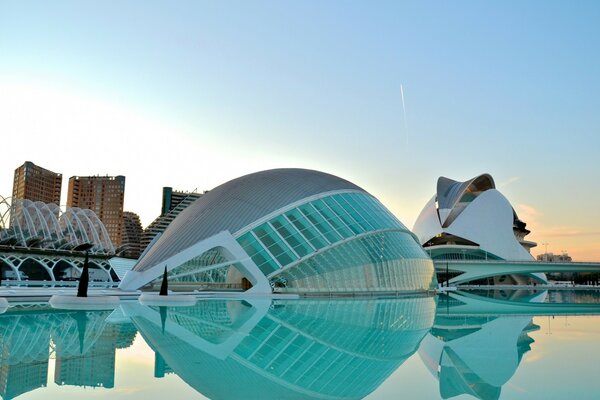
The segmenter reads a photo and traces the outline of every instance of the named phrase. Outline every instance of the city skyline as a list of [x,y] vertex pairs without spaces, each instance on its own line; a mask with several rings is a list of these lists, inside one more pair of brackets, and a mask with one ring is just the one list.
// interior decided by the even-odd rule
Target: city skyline
[[97,5],[63,1],[31,6],[16,3],[0,5],[0,128],[6,150],[0,168],[0,194],[10,195],[14,169],[27,160],[64,176],[126,175],[125,210],[139,214],[145,227],[158,216],[162,187],[203,192],[241,175],[272,168],[295,167],[319,170],[350,180],[376,196],[409,228],[432,195],[439,175],[462,181],[489,172],[532,233],[528,238],[538,242],[533,255],[546,251],[568,251],[575,261],[600,260],[600,210],[595,206],[600,172],[590,164],[600,148],[599,78],[600,54],[592,50],[600,35],[600,5],[594,3],[508,2],[499,4],[422,2],[361,4],[353,2],[255,3],[234,2],[220,3],[179,2],[177,6],[134,2]]

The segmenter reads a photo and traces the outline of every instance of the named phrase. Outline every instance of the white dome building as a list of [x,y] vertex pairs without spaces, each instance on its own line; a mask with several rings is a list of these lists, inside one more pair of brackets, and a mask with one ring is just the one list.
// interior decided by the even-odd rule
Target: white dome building
[[375,198],[351,182],[322,172],[300,169],[276,169],[251,174],[230,181],[206,193],[178,215],[165,231],[151,243],[134,268],[124,278],[120,287],[126,290],[138,289],[159,277],[167,266],[170,282],[176,282],[247,290],[260,293],[283,292],[301,293],[362,292],[417,292],[431,289],[434,283],[433,263],[418,243],[415,236]]
[[[496,188],[493,178],[488,174],[483,174],[464,182],[460,182],[444,177],[439,178],[437,184],[437,192],[422,210],[415,223],[413,231],[418,237],[419,241],[434,261],[445,260],[485,260],[534,261],[530,251],[537,243],[525,240],[525,236],[530,233],[524,222],[520,220],[510,203]],[[513,284],[525,284],[532,278],[538,281],[545,282],[545,274],[528,274],[524,276],[497,276],[494,283]]]

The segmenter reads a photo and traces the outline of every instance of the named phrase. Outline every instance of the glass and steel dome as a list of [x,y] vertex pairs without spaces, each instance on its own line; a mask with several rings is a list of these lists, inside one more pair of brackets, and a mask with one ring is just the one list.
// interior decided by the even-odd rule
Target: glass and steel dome
[[210,191],[197,200],[180,214],[142,256],[130,275],[123,280],[122,288],[136,288],[149,282],[160,275],[166,266],[170,272],[170,278],[185,281],[235,284],[247,278],[256,291],[272,290],[278,292],[420,291],[430,289],[433,278],[433,264],[411,232],[374,197],[353,183],[327,173],[302,169],[275,169],[247,175],[228,182]]

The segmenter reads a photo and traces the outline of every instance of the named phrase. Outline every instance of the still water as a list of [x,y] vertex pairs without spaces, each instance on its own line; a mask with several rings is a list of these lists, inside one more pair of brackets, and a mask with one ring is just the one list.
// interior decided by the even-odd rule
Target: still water
[[44,304],[26,304],[13,306],[0,316],[0,396],[4,399],[205,399],[474,399],[600,399],[600,293],[593,291],[477,291],[471,291],[431,297],[347,299],[255,300],[201,300],[193,307],[147,307],[135,301],[123,302],[115,311],[79,311],[55,310]]

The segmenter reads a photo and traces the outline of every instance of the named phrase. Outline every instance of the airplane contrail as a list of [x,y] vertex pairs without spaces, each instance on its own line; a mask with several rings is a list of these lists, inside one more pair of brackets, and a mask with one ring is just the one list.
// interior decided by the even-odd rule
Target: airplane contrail
[[408,132],[406,114],[405,101],[404,97],[403,86],[401,83],[400,87],[401,99],[402,103],[403,115],[404,124],[405,136],[406,144],[408,144]]

